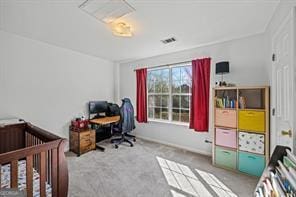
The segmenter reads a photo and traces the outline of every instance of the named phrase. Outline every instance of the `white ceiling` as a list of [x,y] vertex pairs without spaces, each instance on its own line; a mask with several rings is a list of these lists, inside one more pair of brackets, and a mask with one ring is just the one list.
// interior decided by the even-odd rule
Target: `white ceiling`
[[[0,0],[1,10],[0,28],[6,31],[22,35],[27,37],[74,50],[114,61],[132,60],[142,58],[183,50],[206,44],[218,42],[263,32],[271,17],[279,1],[271,0],[126,0],[137,10],[119,20],[131,24],[134,30],[134,36],[131,38],[122,38],[113,36],[108,27],[94,18],[87,14],[77,7],[85,0]],[[177,38],[177,42],[165,45],[159,41],[173,36]]]

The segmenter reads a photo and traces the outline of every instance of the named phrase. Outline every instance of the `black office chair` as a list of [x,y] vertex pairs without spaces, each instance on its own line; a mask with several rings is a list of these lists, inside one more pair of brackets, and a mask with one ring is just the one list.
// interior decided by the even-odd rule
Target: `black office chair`
[[113,128],[113,136],[121,136],[116,138],[111,139],[111,143],[114,144],[114,145],[117,150],[118,146],[118,145],[122,144],[124,142],[128,143],[131,147],[133,147],[133,143],[131,141],[132,139],[135,143],[136,141],[136,137],[127,133],[122,132],[122,130],[120,126],[119,127],[119,123],[118,125],[114,125]]
[[[115,148],[118,148],[118,145],[123,143],[124,142],[128,143],[131,147],[133,147],[133,143],[130,140],[136,141],[136,137],[128,133],[135,128],[134,123],[134,116],[133,107],[129,99],[126,98],[121,101],[123,102],[121,107],[120,108],[120,120],[118,124],[113,126],[113,134],[119,133],[121,137],[117,138],[111,139],[111,143],[115,144]],[[124,131],[123,129],[123,125],[128,123],[124,121],[129,121],[129,128],[125,127],[124,128],[128,130]],[[125,116],[126,120],[124,120],[124,118]]]

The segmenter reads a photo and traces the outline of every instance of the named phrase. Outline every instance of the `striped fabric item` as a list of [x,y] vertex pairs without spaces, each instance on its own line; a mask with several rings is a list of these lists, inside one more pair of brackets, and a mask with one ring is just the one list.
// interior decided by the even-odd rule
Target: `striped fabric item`
[[[26,189],[26,160],[20,160],[18,163],[18,189],[21,191]],[[10,164],[6,164],[8,165],[3,165],[1,168],[1,188],[10,188]],[[39,185],[40,185],[39,177],[39,173],[34,169],[33,170],[33,196],[35,197],[39,197],[40,195],[40,189]],[[46,185],[46,195],[47,197],[51,197],[52,195],[51,187],[47,182]]]

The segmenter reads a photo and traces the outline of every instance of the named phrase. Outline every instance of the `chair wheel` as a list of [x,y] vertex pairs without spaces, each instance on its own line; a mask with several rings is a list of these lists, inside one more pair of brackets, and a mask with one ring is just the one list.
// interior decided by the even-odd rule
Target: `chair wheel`
[[136,138],[134,138],[133,141],[136,142]]
[[133,144],[131,144],[130,147],[133,147]]
[[115,149],[118,149],[118,145],[115,145]]

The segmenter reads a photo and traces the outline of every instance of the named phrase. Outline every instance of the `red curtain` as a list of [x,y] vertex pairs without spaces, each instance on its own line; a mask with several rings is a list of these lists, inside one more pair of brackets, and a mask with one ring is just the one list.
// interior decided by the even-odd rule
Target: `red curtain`
[[136,118],[139,123],[147,123],[147,89],[146,85],[147,81],[147,70],[145,67],[144,69],[140,69],[136,70],[137,89],[137,118]]
[[190,124],[190,128],[196,130],[194,131],[202,132],[206,132],[208,131],[209,123],[209,102],[210,80],[210,75],[211,59],[209,58],[206,58],[202,59],[192,60],[192,98],[191,103]]

